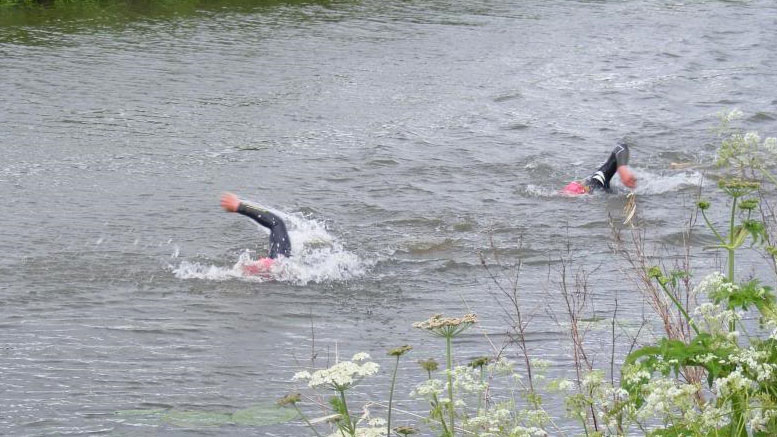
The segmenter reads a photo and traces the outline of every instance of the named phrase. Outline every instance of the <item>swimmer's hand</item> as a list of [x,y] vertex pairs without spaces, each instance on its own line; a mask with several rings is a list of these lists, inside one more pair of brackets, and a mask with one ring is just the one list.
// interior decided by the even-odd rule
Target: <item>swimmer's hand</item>
[[637,180],[632,171],[627,166],[623,165],[618,167],[617,171],[622,182],[625,186],[632,189],[636,188],[636,184]]
[[239,198],[233,193],[226,192],[222,194],[220,205],[221,204],[222,208],[229,212],[237,212],[239,206],[241,202]]

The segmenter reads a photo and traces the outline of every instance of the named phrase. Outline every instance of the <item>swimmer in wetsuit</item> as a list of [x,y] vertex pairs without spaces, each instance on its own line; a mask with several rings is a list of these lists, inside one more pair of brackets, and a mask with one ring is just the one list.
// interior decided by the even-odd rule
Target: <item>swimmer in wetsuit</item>
[[265,272],[269,270],[277,256],[291,257],[291,243],[286,228],[285,224],[280,217],[268,211],[262,209],[252,204],[241,201],[235,194],[229,193],[223,193],[221,200],[221,205],[227,212],[236,212],[252,219],[270,230],[270,248],[267,258],[260,258],[257,262],[244,266],[244,272],[253,274]]
[[632,189],[636,187],[636,178],[628,166],[629,158],[629,146],[624,142],[619,142],[606,161],[591,175],[582,181],[575,181],[570,183],[560,191],[564,194],[573,195],[586,194],[598,190],[602,190],[606,192],[611,192],[610,181],[617,172],[624,185]]

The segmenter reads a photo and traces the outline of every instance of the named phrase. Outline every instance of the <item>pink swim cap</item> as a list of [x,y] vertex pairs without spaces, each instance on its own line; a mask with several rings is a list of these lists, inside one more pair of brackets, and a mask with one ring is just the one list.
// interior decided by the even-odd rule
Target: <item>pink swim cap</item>
[[563,189],[562,187],[561,193],[567,195],[579,195],[586,194],[588,191],[585,186],[581,183],[577,181],[573,181],[567,185]]
[[260,258],[256,261],[243,265],[242,267],[244,274],[253,275],[259,275],[264,276],[269,274],[274,263],[274,259],[268,258]]

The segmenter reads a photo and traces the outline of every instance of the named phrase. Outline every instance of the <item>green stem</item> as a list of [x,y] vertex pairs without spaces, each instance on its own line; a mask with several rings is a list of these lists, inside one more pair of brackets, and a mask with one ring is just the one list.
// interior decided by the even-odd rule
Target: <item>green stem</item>
[[[445,422],[444,417],[444,415],[441,410],[440,415],[440,421],[443,431],[443,437],[447,437],[451,435],[450,434]],[[435,407],[439,406],[439,402],[438,398],[436,394],[432,394],[433,403],[433,407]],[[428,380],[431,380],[431,371],[427,371],[428,375]]]
[[660,281],[658,281],[661,287],[673,302],[678,309],[682,314],[688,323],[698,336],[700,333],[693,320],[689,315],[685,309],[673,294],[666,288],[665,284]]
[[311,429],[317,437],[321,437],[321,436],[316,429],[303,413],[296,404],[297,403],[292,404],[298,413],[302,418],[305,422]]
[[[735,226],[735,215],[737,203],[737,197],[733,197],[731,214],[730,221],[729,245],[729,247],[733,247],[735,238],[735,232],[734,234]],[[730,276],[729,280],[733,282],[733,270],[729,270],[729,276]],[[731,268],[731,263],[729,263],[729,267]]]
[[450,436],[455,437],[455,426],[454,421],[455,421],[454,398],[453,380],[452,373],[453,372],[452,365],[452,336],[446,336],[446,345],[447,365],[448,373],[447,377],[448,381],[449,406]]
[[[737,197],[734,197],[732,203],[732,208],[730,222],[729,246],[728,253],[728,281],[732,284],[734,283],[735,271],[735,254],[734,243],[735,237],[734,233],[735,223],[735,214],[737,203]],[[735,329],[736,322],[733,320],[729,322],[729,331],[733,332]]]
[[352,422],[349,414],[345,396],[344,390],[339,391],[345,414],[346,424],[346,428],[351,436],[355,436],[355,427]]
[[[483,396],[486,394],[484,393],[478,397],[478,403],[477,414],[480,414],[480,412],[482,404]],[[484,379],[484,369],[482,365],[480,368],[480,380],[481,386],[482,386]]]
[[725,240],[711,223],[706,215],[705,211],[702,208],[701,212],[706,224],[714,234],[719,240],[721,243],[725,245]]
[[745,424],[745,414],[744,410],[746,407],[747,403],[743,401],[739,395],[735,395],[731,401],[732,403],[732,418],[730,432],[730,436],[747,437],[748,435]]
[[393,392],[394,390],[396,377],[398,369],[399,360],[400,356],[397,354],[395,367],[393,373],[390,389],[390,393],[388,406],[387,423],[387,431],[386,436],[390,437],[391,433],[391,416],[392,410]]

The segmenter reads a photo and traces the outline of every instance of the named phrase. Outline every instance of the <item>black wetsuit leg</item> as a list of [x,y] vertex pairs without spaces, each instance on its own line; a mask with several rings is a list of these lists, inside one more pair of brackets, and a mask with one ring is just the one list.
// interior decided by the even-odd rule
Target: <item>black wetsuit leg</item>
[[622,165],[627,165],[629,160],[629,147],[624,143],[620,143],[615,148],[605,162],[596,171],[584,181],[592,190],[601,189],[608,192],[610,191],[610,181],[616,172],[618,167]]
[[270,248],[268,257],[274,259],[279,255],[291,257],[291,243],[286,228],[285,223],[276,215],[270,212],[249,204],[240,202],[237,212],[250,218],[270,230]]

